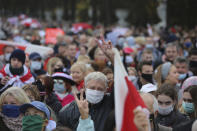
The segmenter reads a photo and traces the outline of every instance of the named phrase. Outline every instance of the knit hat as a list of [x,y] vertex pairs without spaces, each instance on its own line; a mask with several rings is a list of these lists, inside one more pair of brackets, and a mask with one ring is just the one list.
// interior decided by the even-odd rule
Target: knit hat
[[12,58],[16,58],[20,61],[21,61],[23,65],[25,63],[25,59],[26,57],[24,51],[19,49],[17,49],[13,51],[10,57],[10,63]]

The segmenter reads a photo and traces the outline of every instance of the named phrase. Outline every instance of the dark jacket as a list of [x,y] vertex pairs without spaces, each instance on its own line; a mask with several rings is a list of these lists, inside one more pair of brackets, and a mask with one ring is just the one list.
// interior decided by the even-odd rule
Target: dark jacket
[[11,131],[5,124],[2,117],[0,117],[0,130],[3,131]]
[[173,131],[192,131],[192,125],[195,120],[193,119],[194,120],[190,120],[186,122],[182,123],[177,126],[173,128]]
[[60,102],[55,94],[56,93],[52,93],[45,99],[45,103],[54,111],[57,116],[59,112],[61,110],[62,106]]
[[62,60],[64,64],[64,68],[65,67],[67,71],[69,71],[73,63],[77,61],[76,57],[72,63],[67,57],[61,57]]
[[[113,101],[114,103],[113,92],[112,95],[105,95],[102,101],[97,104],[93,105],[89,104],[89,114],[94,122],[95,131],[103,131],[104,125],[107,118],[110,112],[113,110],[114,106]],[[60,111],[59,116],[59,123],[64,126],[66,126],[74,130],[76,130],[77,127],[79,122],[80,113],[77,106],[76,102],[74,101],[67,107]]]
[[189,119],[184,115],[182,114],[178,111],[172,111],[169,115],[165,116],[158,114],[156,118],[156,121],[161,125],[169,127],[173,127],[172,128],[178,125],[183,122],[187,121]]
[[158,131],[172,131],[172,128],[163,126],[162,125],[158,125]]

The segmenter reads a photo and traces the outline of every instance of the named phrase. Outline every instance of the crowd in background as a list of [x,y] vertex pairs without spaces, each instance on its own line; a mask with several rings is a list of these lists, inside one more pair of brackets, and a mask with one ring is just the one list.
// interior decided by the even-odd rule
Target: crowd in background
[[[74,30],[71,25],[65,24],[59,25],[55,23],[50,25],[46,22],[41,22],[41,26],[34,28],[25,26],[16,22],[12,23],[6,18],[0,18],[0,39],[2,40],[20,43],[22,45],[32,44],[49,47],[54,49],[43,56],[38,52],[27,53],[13,45],[6,45],[2,48],[3,53],[0,57],[0,127],[1,131],[18,130],[30,131],[40,130],[71,131],[69,130],[86,131],[112,131],[116,130],[114,109],[114,54],[113,49],[118,49],[124,66],[128,74],[128,78],[135,86],[151,114],[147,121],[146,116],[141,110],[134,110],[135,117],[134,121],[139,131],[148,131],[147,123],[150,122],[152,131],[186,131],[197,130],[196,124],[197,110],[197,28],[189,30],[184,29],[178,26],[166,28],[155,29],[149,25],[148,27],[133,27],[124,28],[113,25],[109,27],[97,26],[91,29],[85,29]],[[65,35],[57,35],[57,44],[45,43],[45,28],[60,28],[64,30]]]

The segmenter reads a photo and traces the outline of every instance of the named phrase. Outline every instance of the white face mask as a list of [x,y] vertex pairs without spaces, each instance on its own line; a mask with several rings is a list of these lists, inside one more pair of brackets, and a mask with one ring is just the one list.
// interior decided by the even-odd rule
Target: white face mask
[[103,91],[99,91],[86,88],[85,94],[86,92],[86,97],[87,101],[93,104],[97,104],[98,103],[102,100],[104,96],[104,92]]
[[171,105],[169,106],[164,108],[160,106],[158,106],[158,110],[159,114],[163,115],[167,115],[171,113],[173,111],[174,107],[175,106]]
[[10,59],[11,53],[6,53],[4,56],[4,57],[7,63]]
[[37,70],[41,69],[42,65],[41,62],[36,61],[32,61],[31,64],[31,69],[33,70]]

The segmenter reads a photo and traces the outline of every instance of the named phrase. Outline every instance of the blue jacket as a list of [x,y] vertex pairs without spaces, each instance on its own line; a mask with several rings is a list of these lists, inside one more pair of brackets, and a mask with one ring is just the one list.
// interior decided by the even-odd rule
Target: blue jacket
[[88,118],[84,120],[83,119],[82,120],[80,116],[79,121],[79,123],[77,129],[77,131],[95,131],[94,126],[94,124],[93,119],[92,121],[90,115]]

